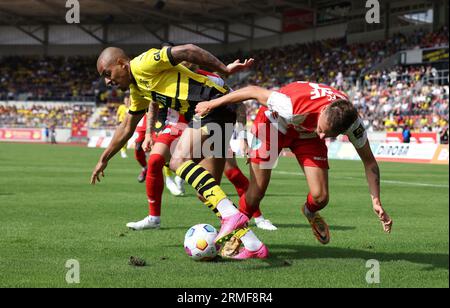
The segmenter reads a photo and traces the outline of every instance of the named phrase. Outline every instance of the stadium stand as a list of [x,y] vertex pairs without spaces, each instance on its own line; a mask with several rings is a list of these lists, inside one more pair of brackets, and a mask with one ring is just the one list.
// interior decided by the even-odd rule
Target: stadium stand
[[[332,39],[255,51],[250,54],[237,53],[223,56],[224,61],[250,56],[256,59],[254,70],[248,77],[232,83],[232,88],[239,88],[251,83],[269,88],[275,89],[295,80],[305,80],[330,84],[349,93],[360,112],[369,131],[397,131],[407,124],[414,132],[427,131],[442,132],[448,127],[448,71],[440,71],[430,65],[410,66],[398,66],[382,71],[371,71],[372,67],[386,58],[402,50],[429,47],[448,46],[448,29],[444,27],[436,32],[415,31],[412,35],[397,34],[387,40],[369,43],[347,44],[345,39]],[[0,105],[0,125],[4,127],[40,127],[52,122],[58,127],[70,128],[73,123],[89,123],[90,128],[110,128],[116,126],[115,115],[117,105],[121,102],[123,94],[120,90],[106,88],[104,84],[98,77],[95,67],[95,57],[59,57],[14,56],[0,58],[0,101],[34,101],[32,103],[19,106],[9,104]],[[96,101],[99,110],[75,104],[61,104],[56,106],[36,103],[40,101],[54,101],[69,102]],[[259,106],[253,102],[246,102],[250,107],[248,111],[248,119],[251,124]]]

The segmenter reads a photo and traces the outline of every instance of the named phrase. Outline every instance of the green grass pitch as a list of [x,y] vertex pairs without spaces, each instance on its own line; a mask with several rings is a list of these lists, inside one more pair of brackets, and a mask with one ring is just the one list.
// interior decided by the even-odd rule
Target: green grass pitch
[[[449,205],[448,166],[417,165],[386,163],[380,163],[382,175],[382,202],[394,220],[393,234],[384,234],[376,217],[372,212],[370,198],[361,162],[331,161],[330,180],[331,202],[322,213],[331,227],[331,243],[324,247],[316,241],[299,208],[307,195],[307,186],[295,160],[287,158],[281,160],[262,205],[263,214],[280,228],[274,232],[253,229],[269,248],[272,256],[267,260],[251,260],[242,262],[224,261],[201,263],[192,261],[183,251],[183,237],[188,228],[196,223],[209,223],[219,227],[219,222],[211,212],[199,202],[189,187],[187,197],[175,198],[164,192],[161,229],[141,232],[128,231],[125,226],[126,222],[142,219],[147,213],[145,186],[136,180],[139,169],[134,159],[114,158],[109,164],[104,180],[97,186],[89,186],[89,176],[102,150],[76,147],[0,143],[0,287],[449,287]],[[374,258],[380,262],[380,284],[366,283],[366,261]],[[80,284],[67,284],[65,278],[68,270],[65,266],[68,259],[77,259],[80,265]],[[133,267],[127,264],[130,256],[136,256],[146,259],[146,267]],[[223,187],[236,202],[237,196],[231,185],[225,179]],[[246,166],[242,164],[243,170],[248,173]]]

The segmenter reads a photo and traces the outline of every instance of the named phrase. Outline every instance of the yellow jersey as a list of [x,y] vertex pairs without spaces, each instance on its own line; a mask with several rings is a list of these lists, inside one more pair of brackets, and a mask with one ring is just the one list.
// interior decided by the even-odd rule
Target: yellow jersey
[[151,101],[157,102],[162,110],[169,108],[178,112],[182,115],[189,121],[195,113],[195,108],[198,102],[210,100],[217,95],[227,93],[227,89],[218,85],[205,76],[193,72],[181,64],[175,65],[174,61],[171,55],[171,47],[165,47],[161,49],[151,49],[134,58],[130,62],[130,66],[134,81],[130,86],[130,92],[131,104],[129,110],[129,114],[142,113],[147,110]]
[[122,104],[118,107],[116,114],[117,116],[117,120],[119,123],[123,122],[126,116],[126,114],[128,111],[128,107],[126,105]]

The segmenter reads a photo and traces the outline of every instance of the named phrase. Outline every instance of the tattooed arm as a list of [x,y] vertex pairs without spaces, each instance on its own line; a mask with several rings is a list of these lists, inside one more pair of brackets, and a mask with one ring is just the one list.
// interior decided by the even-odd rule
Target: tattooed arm
[[146,129],[145,138],[142,144],[142,147],[145,152],[149,152],[151,149],[153,145],[153,141],[152,137],[153,131],[155,127],[158,115],[159,107],[158,103],[152,102],[149,107],[149,109],[147,113],[147,118]]
[[209,52],[195,45],[191,44],[176,46],[171,48],[171,57],[173,60],[174,64],[178,64],[184,61],[202,66],[204,66],[213,71],[217,71],[221,75],[227,76],[236,72],[240,71],[249,67],[253,64],[254,60],[250,59],[246,60],[242,63],[238,60],[228,65],[226,65]]
[[364,164],[366,176],[371,196],[373,208],[375,212],[379,218],[383,226],[384,231],[390,233],[392,225],[392,220],[389,216],[384,210],[381,202],[380,193],[380,170],[377,162],[371,150],[368,140],[365,145],[357,151]]

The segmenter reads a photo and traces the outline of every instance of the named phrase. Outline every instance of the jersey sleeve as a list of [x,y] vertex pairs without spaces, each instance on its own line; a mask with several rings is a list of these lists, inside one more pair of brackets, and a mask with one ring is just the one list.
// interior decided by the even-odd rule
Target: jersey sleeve
[[147,74],[151,75],[171,68],[176,65],[171,53],[171,47],[165,47],[161,49],[151,49],[137,57],[137,61],[138,67],[141,72],[146,75]]
[[367,133],[362,122],[360,118],[358,116],[358,118],[350,127],[345,133],[345,134],[349,139],[350,142],[354,145],[356,149],[359,149],[363,147],[366,143],[368,139],[367,137]]
[[279,92],[272,92],[268,99],[267,104],[268,108],[272,111],[275,112],[281,117],[287,120],[291,120],[293,116],[293,107],[291,99],[286,95]]

